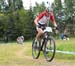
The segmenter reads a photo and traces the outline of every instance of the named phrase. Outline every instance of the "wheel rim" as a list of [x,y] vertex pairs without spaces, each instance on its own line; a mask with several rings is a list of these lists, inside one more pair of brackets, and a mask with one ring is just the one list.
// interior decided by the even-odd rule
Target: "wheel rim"
[[37,59],[39,57],[40,53],[39,46],[40,46],[39,42],[37,42],[37,46],[33,40],[32,49],[32,55],[34,59]]
[[52,39],[48,39],[50,40],[47,40],[44,52],[45,57],[47,61],[52,61],[54,57],[55,53],[55,49],[56,49],[55,45],[55,41]]

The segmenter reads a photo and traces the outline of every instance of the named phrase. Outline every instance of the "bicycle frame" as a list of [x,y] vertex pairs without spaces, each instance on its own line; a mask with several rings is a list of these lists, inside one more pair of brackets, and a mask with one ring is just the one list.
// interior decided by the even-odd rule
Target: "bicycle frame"
[[43,41],[40,41],[40,49],[41,47],[40,51],[42,51],[42,49],[46,41],[49,37],[49,35],[47,31],[42,35],[45,37],[41,38]]

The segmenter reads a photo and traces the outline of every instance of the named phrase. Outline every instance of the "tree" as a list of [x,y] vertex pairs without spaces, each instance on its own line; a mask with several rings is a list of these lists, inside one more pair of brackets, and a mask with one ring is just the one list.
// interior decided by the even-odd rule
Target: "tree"
[[34,17],[36,17],[38,14],[46,9],[45,4],[43,1],[41,4],[38,4],[36,1],[36,6],[34,7],[33,8]]
[[54,10],[55,17],[57,24],[61,29],[60,32],[63,32],[64,28],[64,20],[65,22],[64,18],[65,16],[64,11],[61,0],[54,0],[54,8],[53,12]]
[[70,25],[69,30],[70,28],[70,32],[73,36],[74,34],[74,29],[73,28],[75,27],[73,27],[75,23],[74,20],[75,22],[75,0],[65,0],[66,11],[65,9],[66,13],[66,14],[68,18],[67,23],[68,24]]
[[58,11],[59,10],[62,9],[62,5],[61,0],[54,0],[55,4],[55,8],[56,6]]
[[32,39],[35,35],[36,31],[35,33],[34,21],[34,14],[32,10],[32,7],[30,5],[30,9],[28,11],[28,17],[29,15],[28,22],[26,24],[25,29],[26,27],[26,32],[25,33],[26,37],[31,38]]
[[70,34],[74,35],[72,34],[74,33],[74,30],[72,30],[74,23],[75,25],[74,19],[75,21],[75,11],[74,13],[75,9],[75,3],[74,5],[75,1],[75,0],[64,0],[63,4],[62,2],[61,4],[61,0],[55,0],[55,4],[54,11],[56,19],[56,21],[57,21],[60,28],[61,28],[61,31],[62,33],[68,24],[71,25],[73,25],[68,29],[71,29],[70,33],[71,31],[72,33],[73,31],[73,33]]
[[22,0],[8,0],[9,6],[9,11],[11,12],[16,10],[19,9],[23,8],[23,5]]
[[5,1],[6,0],[0,0],[0,12],[6,12],[5,7],[6,9],[7,5]]

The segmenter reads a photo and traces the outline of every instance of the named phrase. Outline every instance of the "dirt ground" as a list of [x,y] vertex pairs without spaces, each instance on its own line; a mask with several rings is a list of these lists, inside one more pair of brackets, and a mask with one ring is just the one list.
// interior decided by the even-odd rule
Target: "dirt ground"
[[15,55],[20,59],[16,60],[15,59],[10,61],[10,59],[8,63],[7,61],[5,64],[0,64],[0,66],[75,66],[75,63],[74,62],[64,61],[65,60],[62,61],[57,59],[53,59],[53,61],[52,62],[48,62],[44,59],[46,58],[33,59],[32,56],[28,56],[23,53],[25,53],[25,49],[28,49],[24,47],[22,47],[24,48],[20,50],[15,53]]
[[[22,53],[26,52],[24,51],[25,49],[25,48],[20,51],[16,53],[16,55],[22,58],[24,58],[28,61],[30,62],[25,66],[29,65],[27,66],[75,66],[75,63],[73,62],[64,61],[63,59],[63,61],[55,59],[51,62],[47,62],[46,60],[41,58],[37,59],[33,59],[32,56],[26,56]],[[31,63],[32,63],[32,64],[31,65]]]

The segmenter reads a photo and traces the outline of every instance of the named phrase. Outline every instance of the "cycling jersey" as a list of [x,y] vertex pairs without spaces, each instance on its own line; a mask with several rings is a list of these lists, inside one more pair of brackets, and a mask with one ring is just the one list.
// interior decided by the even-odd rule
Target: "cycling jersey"
[[38,21],[37,22],[42,25],[47,23],[50,18],[51,22],[54,22],[55,18],[54,20],[54,15],[51,13],[47,14],[49,15],[47,17],[46,14],[48,12],[45,11],[40,14],[39,15],[37,18],[38,18]]

